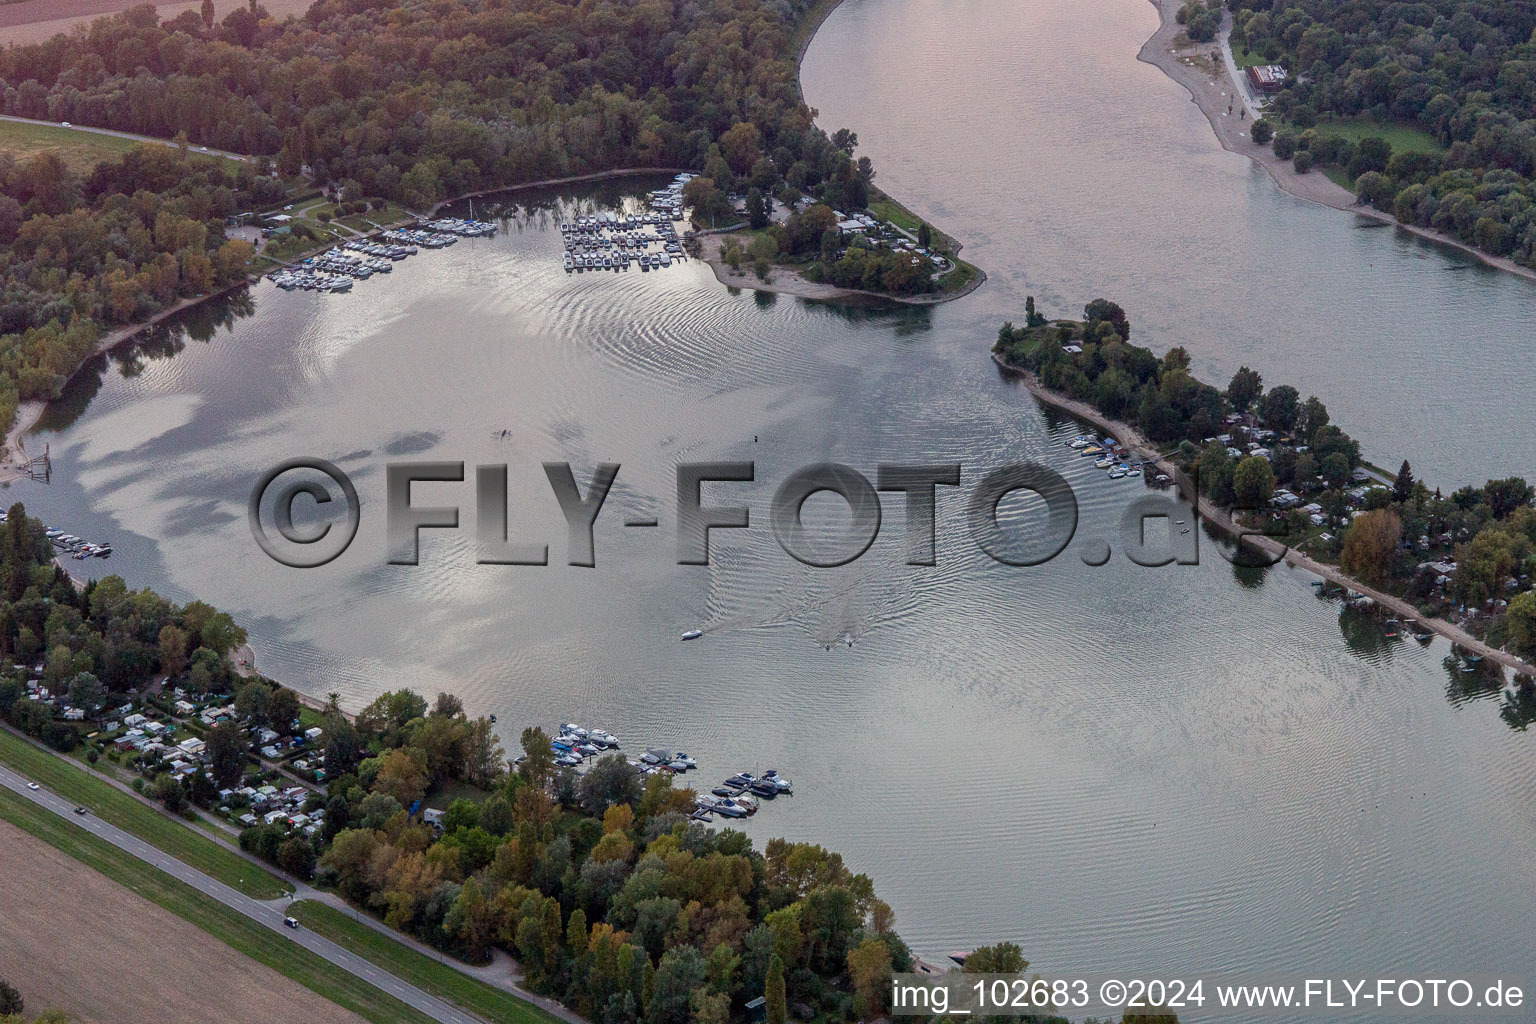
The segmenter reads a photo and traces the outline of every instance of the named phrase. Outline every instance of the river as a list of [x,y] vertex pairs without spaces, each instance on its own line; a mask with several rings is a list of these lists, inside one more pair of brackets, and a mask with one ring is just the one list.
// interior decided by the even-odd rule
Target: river
[[[1529,447],[1490,453],[1524,373],[1516,324],[1536,292],[1429,248],[1292,200],[1215,144],[1184,94],[1133,57],[1153,18],[1139,3],[1014,5],[851,0],[819,32],[805,63],[806,96],[828,126],[855,125],[887,188],[961,238],[992,280],[967,299],[931,310],[856,310],[725,290],[696,262],[653,274],[564,274],[553,224],[643,185],[512,196],[499,234],[415,257],[342,297],[282,292],[263,282],[227,318],[210,309],[77,380],[39,430],[54,455],[54,483],[13,485],[10,497],[77,535],[114,540],[116,555],[70,567],[217,604],[249,627],[262,670],[312,694],[339,693],[351,707],[390,687],[457,691],[474,713],[496,712],[510,746],[523,725],[577,719],[618,732],[632,757],[645,743],[682,747],[699,760],[701,781],[774,766],[795,780],[796,796],[767,805],[747,830],[827,844],[872,877],[912,945],[928,954],[1013,938],[1042,972],[1267,976],[1308,972],[1520,975],[1536,930],[1517,895],[1536,884],[1536,753],[1498,681],[1458,670],[1446,645],[1395,638],[1314,596],[1305,573],[1233,571],[1207,541],[1199,567],[1085,566],[1074,549],[1046,566],[1011,569],[981,555],[962,525],[966,490],[988,469],[1024,457],[1048,462],[1075,485],[1085,537],[1108,536],[1139,483],[1110,480],[1062,445],[1078,428],[1049,418],[986,358],[997,321],[1032,295],[1063,312],[1100,293],[1122,300],[1142,341],[1184,342],[1207,373],[1245,362],[1316,391],[1381,462],[1407,447],[1417,469],[1449,484],[1528,469]],[[903,511],[888,498],[880,538],[843,569],[807,569],[782,552],[766,522],[772,491],[795,468],[827,459],[873,474],[878,462],[961,461],[965,488],[940,490],[937,567],[903,565]],[[465,530],[425,532],[418,566],[385,564],[383,463],[407,458],[509,464],[513,538],[550,544],[548,567],[476,565],[473,484],[420,485],[417,503],[459,505]],[[263,469],[297,454],[330,458],[352,475],[364,503],[357,541],[323,569],[288,570],[258,552],[245,521],[246,496]],[[710,485],[709,501],[751,505],[752,528],[715,533],[711,567],[676,565],[673,466],[715,458],[755,460],[755,483]],[[566,530],[539,463],[569,459],[583,488],[597,462],[623,464],[596,529],[596,568],[566,566]],[[1419,386],[1418,368],[1381,353],[1407,336],[1429,366],[1460,367],[1469,345],[1484,351],[1480,401],[1448,370]],[[806,505],[813,529],[836,530],[845,514],[823,495]],[[1455,430],[1413,421],[1439,405],[1454,410]],[[1028,528],[1039,509],[1010,499],[1004,511]],[[628,516],[657,516],[658,530],[625,529]],[[1373,308],[1341,300],[1354,286],[1376,297]]]

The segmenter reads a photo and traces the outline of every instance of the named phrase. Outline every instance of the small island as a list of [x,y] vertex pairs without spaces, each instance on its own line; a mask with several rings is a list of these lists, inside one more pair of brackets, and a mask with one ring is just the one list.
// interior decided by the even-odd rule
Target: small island
[[1003,372],[1020,379],[1040,401],[1099,428],[1132,455],[1159,467],[1143,479],[1178,485],[1210,528],[1260,550],[1254,564],[1272,564],[1282,558],[1344,588],[1357,607],[1380,609],[1389,631],[1427,641],[1436,633],[1453,640],[1462,669],[1475,674],[1500,663],[1518,673],[1514,725],[1536,720],[1517,709],[1536,707],[1536,588],[1536,488],[1517,476],[1445,494],[1416,479],[1407,460],[1394,474],[1363,460],[1359,444],[1331,420],[1324,402],[1284,384],[1266,388],[1260,373],[1242,366],[1224,390],[1193,377],[1188,352],[1177,346],[1161,357],[1130,342],[1131,324],[1119,304],[1100,298],[1087,303],[1082,320],[1048,319],[1028,299],[1024,327],[1002,324],[992,354]]

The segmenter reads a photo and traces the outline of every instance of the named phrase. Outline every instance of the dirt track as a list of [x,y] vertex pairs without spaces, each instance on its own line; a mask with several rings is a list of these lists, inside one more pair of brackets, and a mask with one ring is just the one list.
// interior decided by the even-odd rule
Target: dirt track
[[76,1024],[164,1024],[168,1021],[231,1024],[362,1024],[362,1019],[212,938],[208,934],[4,821],[0,821],[0,891],[5,892],[6,911],[0,914],[0,974],[23,994],[29,1015],[50,1007],[65,1011]]

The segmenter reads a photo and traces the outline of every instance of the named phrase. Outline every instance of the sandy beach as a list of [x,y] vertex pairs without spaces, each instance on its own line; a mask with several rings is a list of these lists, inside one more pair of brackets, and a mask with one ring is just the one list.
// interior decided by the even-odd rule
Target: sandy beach
[[[1487,255],[1443,233],[1399,223],[1393,215],[1358,203],[1353,193],[1316,170],[1298,175],[1291,162],[1276,157],[1271,147],[1258,145],[1247,134],[1253,115],[1241,116],[1242,94],[1220,57],[1221,40],[1178,47],[1176,42],[1184,31],[1176,21],[1180,0],[1150,0],[1160,14],[1160,25],[1138,53],[1139,60],[1157,67],[1189,92],[1192,100],[1206,117],[1223,148],[1249,158],[1264,168],[1280,189],[1298,198],[1383,222],[1435,243],[1452,247],[1488,266],[1536,281],[1536,271],[1504,258]],[[1224,24],[1229,22],[1230,15],[1224,15]]]

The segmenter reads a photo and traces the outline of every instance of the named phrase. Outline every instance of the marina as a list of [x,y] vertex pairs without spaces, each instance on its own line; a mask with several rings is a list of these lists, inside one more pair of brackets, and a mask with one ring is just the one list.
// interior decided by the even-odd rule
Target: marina
[[563,247],[562,262],[567,273],[588,270],[628,271],[633,264],[644,272],[663,269],[688,259],[675,225],[682,215],[682,189],[695,175],[684,173],[676,176],[671,186],[648,193],[649,211],[603,211],[559,224]]
[[427,222],[419,227],[385,230],[376,235],[379,240],[355,239],[303,260],[299,264],[270,273],[267,278],[284,290],[298,289],[335,293],[349,292],[355,281],[366,280],[377,274],[391,273],[394,264],[415,255],[422,249],[443,249],[456,243],[460,237],[488,237],[496,231],[492,222],[469,219],[443,218]]
[[1142,464],[1134,459],[1134,453],[1128,448],[1119,444],[1111,437],[1100,438],[1087,434],[1077,436],[1066,442],[1067,447],[1077,450],[1081,457],[1096,457],[1095,468],[1106,470],[1109,479],[1140,478],[1143,471]]
[[[92,557],[107,558],[112,554],[113,548],[110,542],[97,544],[67,533],[62,528],[48,528],[45,534],[51,544],[77,560],[82,560]],[[0,511],[0,523],[5,523],[8,519],[8,513]]]
[[[694,810],[690,816],[694,821],[709,822],[715,818],[738,819],[756,814],[762,801],[793,795],[793,783],[770,767],[760,777],[749,771],[738,772],[710,790],[709,794],[695,791]],[[558,734],[549,743],[556,764],[579,775],[591,760],[619,750],[620,744],[618,737],[602,729],[589,729],[573,722],[565,722],[560,725]],[[696,760],[686,752],[652,746],[627,763],[641,777],[663,772],[681,776],[698,768]]]

